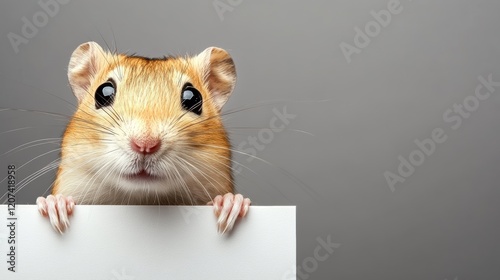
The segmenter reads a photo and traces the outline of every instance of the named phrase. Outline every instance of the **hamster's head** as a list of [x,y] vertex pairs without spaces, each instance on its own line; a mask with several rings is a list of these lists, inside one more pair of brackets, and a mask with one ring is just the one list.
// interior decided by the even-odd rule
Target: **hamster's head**
[[77,109],[65,132],[63,139],[61,165],[65,167],[64,172],[70,172],[74,169],[86,170],[87,177],[80,180],[94,180],[95,184],[123,189],[128,192],[142,191],[160,193],[193,191],[198,186],[207,189],[214,188],[222,193],[229,191],[232,186],[230,144],[221,120],[221,110],[234,88],[236,76],[233,60],[225,50],[211,46],[197,55],[189,57],[148,58],[108,52],[93,41],[80,45],[73,53],[69,62],[68,76],[72,90],[78,101]]

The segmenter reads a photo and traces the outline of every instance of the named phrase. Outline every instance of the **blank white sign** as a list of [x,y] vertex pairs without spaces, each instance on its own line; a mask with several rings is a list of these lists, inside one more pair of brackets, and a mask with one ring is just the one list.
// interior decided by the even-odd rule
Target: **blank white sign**
[[9,271],[10,234],[7,205],[0,205],[0,219],[4,219],[0,228],[0,252],[2,261],[0,267],[0,279],[100,279],[113,280],[176,279],[283,279],[292,274],[296,263],[296,225],[295,206],[252,206],[247,217],[239,220],[230,235],[218,235],[216,228],[216,219],[210,206],[104,206],[77,205],[74,214],[71,218],[71,227],[64,235],[60,235],[51,228],[47,218],[40,217],[35,205],[17,205],[15,215],[15,272]]

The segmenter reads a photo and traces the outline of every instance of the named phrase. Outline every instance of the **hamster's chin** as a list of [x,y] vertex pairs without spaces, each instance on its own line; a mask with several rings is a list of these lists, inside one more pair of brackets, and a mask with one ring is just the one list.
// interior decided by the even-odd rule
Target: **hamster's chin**
[[130,191],[134,192],[136,191],[141,192],[145,191],[148,192],[153,191],[159,193],[166,193],[170,191],[168,187],[169,185],[169,179],[164,177],[152,176],[145,174],[136,174],[138,175],[126,176],[121,176],[119,180],[116,185],[119,188],[128,192]]
[[156,181],[165,179],[165,178],[151,174],[144,170],[141,171],[136,173],[123,175],[123,178],[127,180],[138,182],[145,182]]

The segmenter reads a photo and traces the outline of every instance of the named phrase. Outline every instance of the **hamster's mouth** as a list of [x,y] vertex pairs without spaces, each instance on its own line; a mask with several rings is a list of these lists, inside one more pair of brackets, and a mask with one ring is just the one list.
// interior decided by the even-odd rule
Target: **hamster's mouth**
[[126,178],[130,180],[158,180],[162,178],[159,176],[153,175],[146,171],[147,170],[142,169],[142,170],[136,173],[125,175],[125,179]]

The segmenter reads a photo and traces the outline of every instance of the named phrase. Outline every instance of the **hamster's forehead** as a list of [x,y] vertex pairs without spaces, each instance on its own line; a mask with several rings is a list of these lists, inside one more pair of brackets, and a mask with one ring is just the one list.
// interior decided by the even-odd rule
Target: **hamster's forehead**
[[196,69],[193,69],[195,65],[192,65],[188,60],[179,58],[151,59],[140,57],[132,57],[122,56],[115,63],[108,71],[106,79],[110,78],[123,87],[129,88],[149,86],[157,87],[166,86],[176,88],[182,87],[186,82],[194,83],[198,83],[198,75]]

